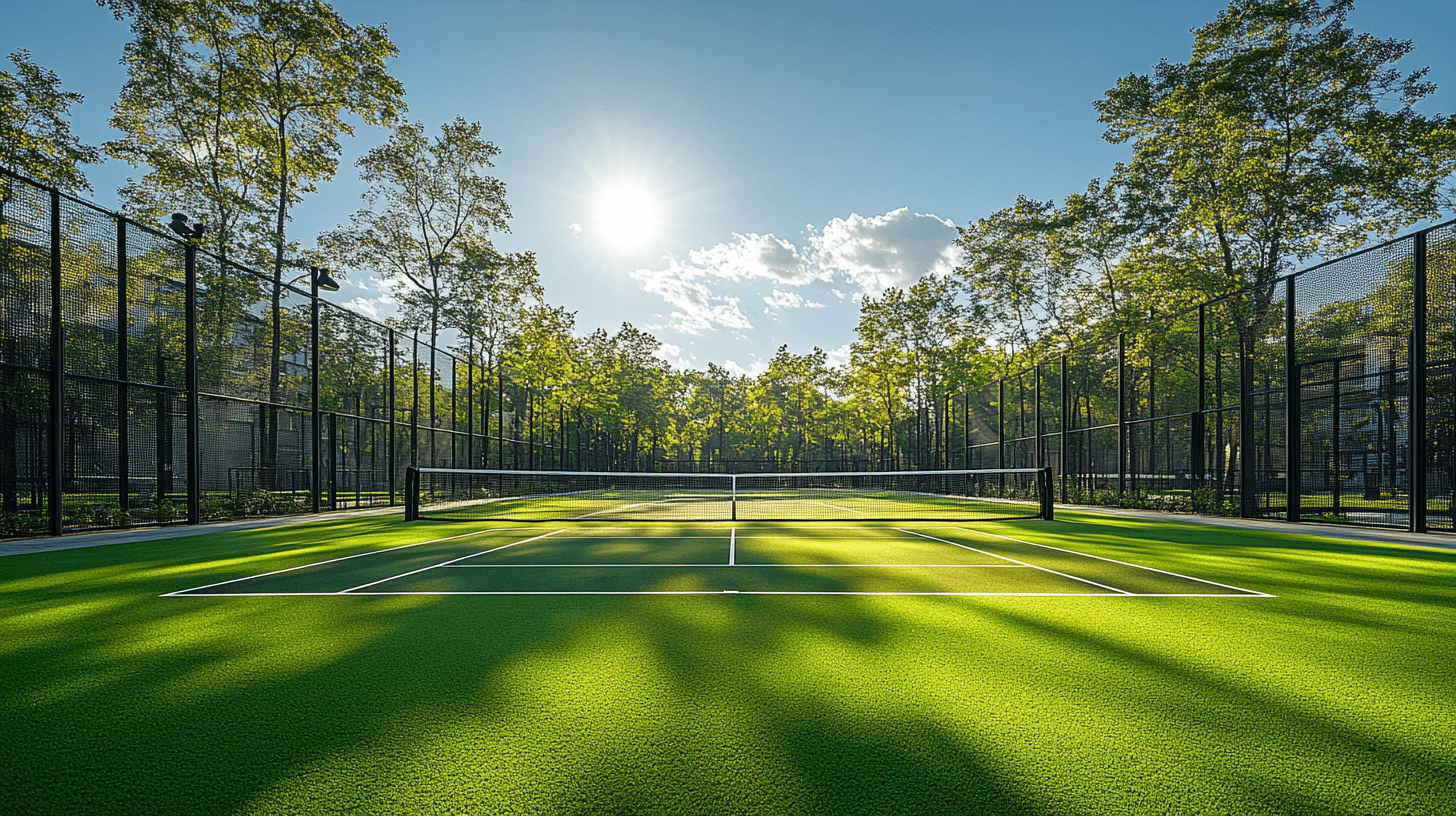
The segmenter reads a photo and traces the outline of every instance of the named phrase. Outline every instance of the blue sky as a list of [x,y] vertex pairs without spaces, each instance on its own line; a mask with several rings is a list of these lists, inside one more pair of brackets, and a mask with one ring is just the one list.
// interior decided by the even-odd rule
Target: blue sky
[[[1017,195],[1058,199],[1107,174],[1128,148],[1104,143],[1092,104],[1123,74],[1148,72],[1160,58],[1187,61],[1194,27],[1213,19],[1225,3],[1201,0],[1102,2],[657,3],[451,2],[336,2],[335,7],[350,23],[386,24],[401,53],[391,70],[405,84],[411,118],[433,128],[457,115],[479,122],[502,151],[494,173],[507,184],[514,231],[495,238],[502,249],[536,251],[549,300],[576,312],[580,331],[630,322],[655,333],[673,363],[704,369],[709,361],[757,373],[782,343],[799,353],[818,345],[836,357],[853,337],[858,298],[954,264],[954,228],[1012,203]],[[0,49],[25,49],[87,100],[73,115],[77,133],[94,144],[109,138],[109,107],[125,77],[118,63],[128,28],[89,0],[7,0]],[[1416,40],[1409,68],[1429,65],[1441,90],[1421,109],[1449,112],[1456,97],[1456,6],[1448,0],[1364,0],[1350,18],[1357,30]],[[295,210],[290,234],[307,245],[360,206],[353,159],[385,138],[382,132],[363,127],[348,143],[339,176]],[[383,316],[391,313],[384,287],[365,270],[351,270],[336,298]],[[134,170],[114,162],[88,170],[97,203],[115,205],[115,190]]]

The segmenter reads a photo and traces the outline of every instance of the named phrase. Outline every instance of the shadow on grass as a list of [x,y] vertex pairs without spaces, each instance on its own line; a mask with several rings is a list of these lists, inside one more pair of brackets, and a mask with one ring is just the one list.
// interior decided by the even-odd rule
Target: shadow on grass
[[[1360,609],[1322,598],[1299,601],[1313,628],[1258,629],[1283,613],[1269,605],[1147,599],[942,599],[721,597],[473,597],[157,598],[162,592],[359,551],[408,533],[419,540],[452,532],[371,520],[202,540],[35,560],[1,580],[0,676],[7,678],[0,704],[0,811],[51,813],[943,813],[1436,811],[1453,776],[1450,682],[1456,649],[1436,622],[1419,640],[1422,662],[1397,673],[1384,702],[1370,703],[1381,687],[1349,661],[1349,643],[1330,649],[1318,642],[1320,615],[1356,620]],[[1404,652],[1366,621],[1353,643],[1395,662]],[[1126,536],[1118,545],[1172,559],[1170,548]],[[1434,687],[1414,703],[1408,694],[1435,668]],[[1375,566],[1375,580],[1395,582],[1403,572]],[[1381,721],[1407,703],[1410,722]],[[1224,562],[1232,570],[1255,556],[1241,552]]]

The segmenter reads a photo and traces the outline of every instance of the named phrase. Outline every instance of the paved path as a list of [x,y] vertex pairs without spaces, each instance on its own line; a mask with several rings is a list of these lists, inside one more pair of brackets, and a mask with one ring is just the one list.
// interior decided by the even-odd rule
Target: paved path
[[1417,533],[1387,528],[1358,527],[1347,525],[1312,522],[1288,523],[1276,520],[1248,519],[1213,517],[1199,515],[1070,505],[1057,505],[1057,511],[1089,512],[1157,521],[1167,521],[1270,532],[1290,532],[1338,539],[1395,543],[1446,549],[1456,549],[1456,534],[1440,533]]
[[319,521],[342,520],[363,516],[376,516],[403,513],[403,507],[394,507],[293,516],[166,527],[155,527],[93,533],[76,534],[58,537],[20,539],[0,542],[0,556],[13,555],[82,548],[141,541],[150,541],[185,537],[217,532],[256,529],[300,524]]
[[[403,513],[402,507],[213,523],[200,525],[137,529],[7,541],[0,541],[0,556],[92,547],[104,545],[185,537],[215,532],[256,529],[365,516],[377,516]],[[1456,550],[1456,535],[1427,533],[1417,534],[1398,530],[1303,522],[1295,525],[1279,521],[1211,517],[1196,515],[1082,506],[1060,505],[1059,511],[1087,512],[1157,521],[1166,521],[1272,532],[1292,532],[1338,539],[1393,543]]]

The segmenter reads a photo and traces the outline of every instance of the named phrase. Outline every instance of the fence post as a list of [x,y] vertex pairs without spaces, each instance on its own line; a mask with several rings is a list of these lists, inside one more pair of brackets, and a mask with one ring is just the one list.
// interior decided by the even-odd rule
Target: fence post
[[118,375],[118,435],[117,439],[118,477],[118,507],[124,511],[129,509],[129,407],[128,311],[129,307],[128,300],[126,222],[125,218],[117,217],[117,257],[116,261],[118,290],[117,311]]
[[329,460],[327,484],[328,488],[328,509],[332,511],[337,510],[337,482],[338,436],[337,413],[330,411],[329,416]]
[[63,457],[65,428],[64,393],[65,350],[64,343],[60,191],[52,187],[50,195],[51,353],[49,424],[48,472],[49,533],[56,537],[63,533]]
[[1198,308],[1197,373],[1197,409],[1191,418],[1190,463],[1191,487],[1196,490],[1204,486],[1204,478],[1207,469],[1204,458],[1206,427],[1206,328],[1206,304],[1201,303]]
[[419,467],[418,448],[419,380],[419,342],[418,335],[416,334],[412,336],[413,342],[412,375],[412,387],[413,391],[411,413],[411,450],[410,465]]
[[[310,270],[311,316],[311,334],[310,357],[311,382],[312,446],[312,476],[311,507],[313,513],[319,513],[321,508],[320,495],[322,491],[322,420],[320,411],[319,320],[318,270]],[[333,441],[331,436],[330,442],[331,450]]]
[[1252,327],[1240,334],[1239,353],[1239,378],[1240,382],[1239,415],[1240,499],[1240,515],[1244,518],[1256,518],[1255,505],[1256,459],[1254,432],[1255,407],[1253,403],[1252,389],[1253,371],[1251,339],[1245,335],[1254,331]]
[[198,364],[198,336],[197,332],[198,288],[196,261],[197,249],[195,241],[188,241],[184,248],[185,298],[184,314],[185,348],[184,360],[187,415],[185,437],[188,467],[187,482],[187,524],[200,524],[202,481],[202,470],[200,458],[200,394]]
[[1044,465],[1043,444],[1042,433],[1043,429],[1042,410],[1042,378],[1041,365],[1038,361],[1034,366],[1035,373],[1034,390],[1035,407],[1034,412],[1034,467],[1041,469]]
[[395,360],[397,349],[397,342],[394,329],[386,328],[388,347],[387,351],[388,357],[387,367],[388,373],[387,404],[388,434],[387,466],[388,470],[389,501],[392,508],[397,502],[396,478],[396,427],[397,423],[396,402],[396,379]]
[[962,438],[960,467],[967,469],[971,468],[969,452],[970,448],[970,392],[964,390],[960,393],[962,413]]
[[[1294,275],[1286,280],[1285,307],[1285,357],[1284,364],[1286,383],[1285,410],[1286,522],[1300,522],[1302,514],[1302,489],[1300,419],[1300,380],[1295,339],[1296,317],[1295,309],[1296,285]],[[1339,389],[1338,377],[1334,388]]]
[[466,443],[466,468],[475,468],[475,462],[473,456],[475,438],[474,425],[473,361],[467,360],[466,364],[467,370]]
[[998,401],[997,405],[998,421],[998,468],[1006,468],[1005,455],[1005,385],[1004,378],[998,378]]
[[1067,483],[1070,458],[1068,449],[1070,413],[1068,394],[1068,382],[1066,353],[1059,354],[1060,365],[1061,420],[1060,433],[1060,480],[1061,500],[1065,503],[1067,499]]
[[1119,502],[1126,491],[1127,434],[1126,409],[1125,332],[1119,332],[1117,338],[1117,460],[1117,479]]
[[1426,481],[1427,459],[1427,437],[1426,430],[1427,396],[1426,370],[1427,358],[1427,231],[1416,233],[1413,278],[1414,309],[1412,338],[1409,355],[1410,363],[1410,413],[1408,426],[1410,473],[1410,528],[1412,532],[1425,532],[1427,528],[1427,485]]

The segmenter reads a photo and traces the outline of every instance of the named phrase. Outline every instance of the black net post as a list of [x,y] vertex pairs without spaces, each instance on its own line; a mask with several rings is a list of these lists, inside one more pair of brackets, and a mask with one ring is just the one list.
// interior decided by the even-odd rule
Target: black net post
[[1426,385],[1427,327],[1427,231],[1416,233],[1413,263],[1413,328],[1409,351],[1410,416],[1408,434],[1410,449],[1408,455],[1410,474],[1410,531],[1425,532],[1427,525],[1427,425],[1426,421],[1427,401]]
[[187,241],[184,250],[184,369],[184,383],[186,390],[186,421],[185,442],[187,454],[187,524],[199,524],[201,519],[202,469],[200,459],[200,392],[198,372],[198,351],[197,312],[198,300],[196,255],[198,250],[194,241]]
[[65,424],[63,407],[65,366],[62,285],[62,263],[60,194],[58,189],[50,188],[50,195],[51,354],[49,422],[48,477],[49,533],[57,537],[63,533],[63,496],[62,473]]
[[1052,487],[1052,472],[1050,467],[1038,468],[1037,476],[1039,503],[1039,516],[1045,520],[1054,520],[1054,495]]
[[[1286,522],[1299,522],[1302,516],[1301,505],[1302,482],[1300,469],[1301,461],[1301,445],[1300,404],[1301,388],[1296,347],[1295,277],[1286,278],[1285,321],[1285,463]],[[1336,377],[1335,390],[1339,387]]]
[[408,522],[418,520],[420,498],[419,494],[420,478],[419,468],[410,465],[406,468],[405,491],[405,507],[404,520]]

